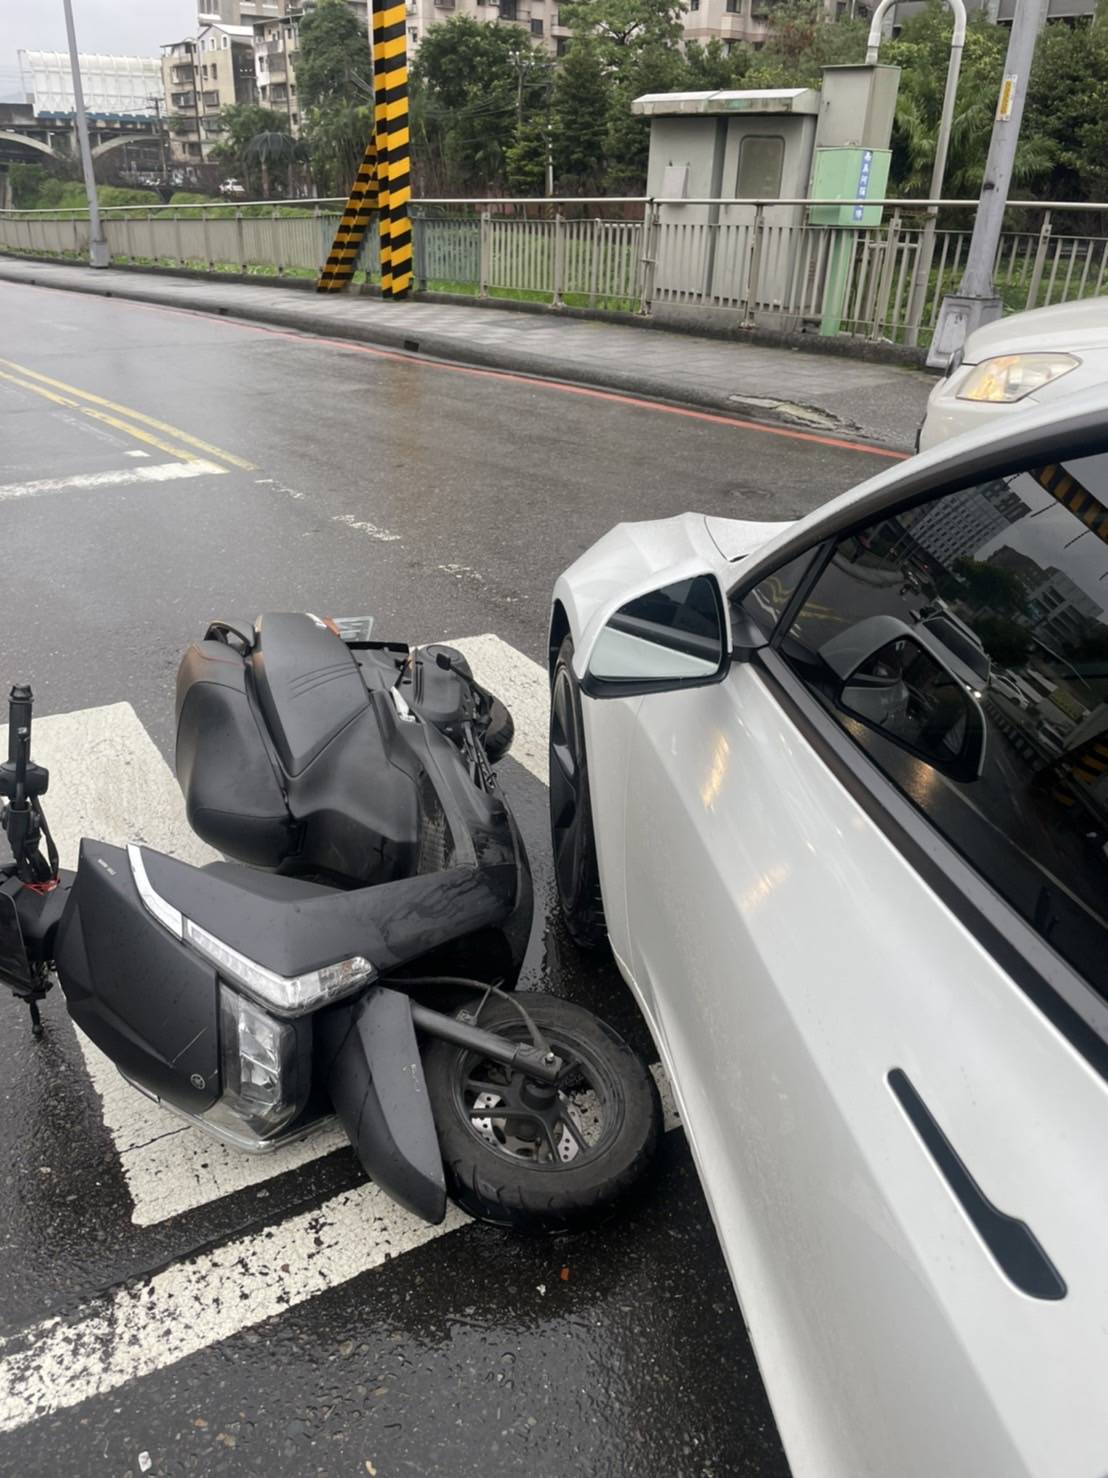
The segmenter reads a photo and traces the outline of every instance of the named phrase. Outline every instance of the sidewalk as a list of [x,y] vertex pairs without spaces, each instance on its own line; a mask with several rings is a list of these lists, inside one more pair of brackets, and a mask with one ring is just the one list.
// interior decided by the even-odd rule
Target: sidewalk
[[654,398],[681,401],[911,451],[933,377],[919,371],[835,356],[502,308],[422,302],[386,302],[366,296],[323,296],[287,288],[109,269],[102,270],[0,257],[0,281],[48,286],[238,317],[310,333],[346,338],[465,363],[593,385]]

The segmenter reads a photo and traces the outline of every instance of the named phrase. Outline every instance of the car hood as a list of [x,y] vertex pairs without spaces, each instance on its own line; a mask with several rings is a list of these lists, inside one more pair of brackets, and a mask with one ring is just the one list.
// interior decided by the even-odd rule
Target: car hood
[[1078,354],[1092,349],[1108,348],[1108,295],[1029,311],[982,326],[969,336],[965,344],[964,363],[975,364],[1000,354],[1040,351],[1063,351]]
[[769,522],[741,520],[707,516],[705,522],[708,533],[724,558],[729,561],[736,561],[744,558],[790,528],[795,520]]

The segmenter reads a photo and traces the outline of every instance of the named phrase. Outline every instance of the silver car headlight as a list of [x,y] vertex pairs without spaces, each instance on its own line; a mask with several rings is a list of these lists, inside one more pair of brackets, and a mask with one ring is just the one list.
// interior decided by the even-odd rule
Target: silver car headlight
[[1018,401],[1078,367],[1080,361],[1072,355],[1059,352],[1041,352],[998,356],[984,361],[973,369],[957,392],[956,399],[994,403],[1012,403]]

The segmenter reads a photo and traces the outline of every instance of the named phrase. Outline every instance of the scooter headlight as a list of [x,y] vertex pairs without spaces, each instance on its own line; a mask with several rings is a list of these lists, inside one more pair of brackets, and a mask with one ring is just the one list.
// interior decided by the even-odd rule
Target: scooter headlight
[[245,997],[220,984],[220,1028],[223,1094],[203,1117],[223,1137],[248,1149],[280,1133],[302,1110],[307,1094],[307,1084],[303,1081],[298,1056],[296,1026],[274,1018]]
[[186,917],[183,921],[183,939],[215,964],[221,974],[240,984],[247,991],[282,1015],[298,1015],[341,997],[372,979],[375,969],[363,956],[357,956],[293,977],[281,976],[245,956]]
[[146,909],[170,932],[190,945],[214,964],[222,976],[235,983],[261,1003],[281,1015],[297,1016],[339,999],[372,980],[376,973],[374,966],[363,956],[354,956],[293,977],[285,977],[251,959],[186,917],[155,890],[147,874],[140,848],[132,843],[127,849],[136,888]]

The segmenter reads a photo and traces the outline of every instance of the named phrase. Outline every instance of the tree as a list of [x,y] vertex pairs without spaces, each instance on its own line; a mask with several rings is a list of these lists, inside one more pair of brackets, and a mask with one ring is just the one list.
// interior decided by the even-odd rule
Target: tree
[[[949,56],[951,16],[940,0],[930,0],[927,9],[906,22],[898,39],[882,48],[882,60],[902,67],[892,145],[894,150],[889,188],[925,196],[929,190]],[[952,126],[943,195],[974,198],[980,189],[1003,71],[1008,31],[990,24],[979,11],[969,20]],[[1050,165],[1041,140],[1024,122],[1014,168],[1015,182],[1026,186],[1045,175]]]
[[994,564],[963,557],[956,560],[952,567],[959,586],[958,596],[973,610],[987,609],[1007,615],[1021,615],[1027,612],[1027,594],[1024,584],[1014,572]]
[[228,168],[233,175],[243,181],[249,192],[255,179],[262,181],[262,189],[265,193],[267,181],[262,179],[263,171],[259,170],[257,152],[251,153],[252,142],[261,135],[278,134],[289,135],[289,123],[287,114],[255,104],[234,104],[222,109],[219,116],[221,137],[211,151],[211,158]]
[[427,31],[412,71],[412,127],[417,165],[417,186],[421,191],[446,186],[452,191],[488,192],[505,182],[508,156],[523,125],[544,110],[552,81],[550,66],[533,48],[529,36],[516,28],[483,24],[464,14]]
[[561,8],[560,13],[578,36],[592,40],[605,60],[616,66],[624,53],[663,48],[677,48],[683,39],[682,16],[686,7],[681,0],[574,0]]
[[1021,135],[1033,137],[1042,148],[1047,166],[1042,173],[1041,194],[1053,199],[1103,199],[1108,191],[1108,8],[1103,7],[1093,24],[1048,25],[1039,36]]
[[544,194],[548,143],[549,126],[539,117],[535,117],[518,129],[513,143],[506,151],[505,160],[507,184],[513,194],[538,196]]
[[1007,667],[1020,667],[1026,663],[1032,651],[1032,638],[1027,629],[1007,617],[981,617],[975,624],[975,630],[981,641],[985,651],[994,662]]
[[367,31],[344,0],[321,0],[317,7],[305,14],[300,26],[300,46],[296,62],[296,77],[302,122],[302,136],[309,149],[317,188],[327,195],[347,195],[373,129],[372,94],[372,69]]
[[573,39],[558,70],[553,89],[551,108],[555,171],[560,194],[597,192],[602,186],[605,170],[605,143],[611,91],[610,75],[603,68],[597,48],[588,39]]
[[686,84],[690,91],[724,90],[734,89],[744,78],[750,65],[750,52],[737,47],[728,52],[720,41],[714,38],[705,45],[695,41],[688,42],[685,49]]

